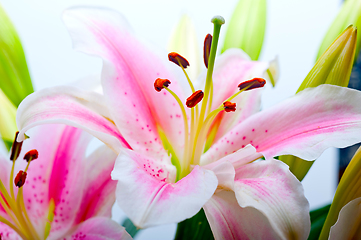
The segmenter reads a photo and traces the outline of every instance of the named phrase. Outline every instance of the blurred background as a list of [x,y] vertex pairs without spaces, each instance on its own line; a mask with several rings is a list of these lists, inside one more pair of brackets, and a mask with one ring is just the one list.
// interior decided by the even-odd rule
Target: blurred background
[[[69,84],[91,75],[99,76],[101,69],[101,60],[72,50],[71,40],[61,19],[62,12],[72,6],[89,5],[113,8],[124,14],[135,31],[140,36],[147,39],[161,48],[166,48],[171,32],[183,14],[188,14],[192,19],[196,28],[200,47],[202,47],[204,36],[212,31],[210,20],[214,15],[221,15],[225,18],[226,22],[221,33],[221,41],[227,27],[227,23],[238,0],[232,0],[184,0],[180,1],[170,0],[135,0],[131,1],[119,0],[16,0],[1,0],[1,4],[15,25],[22,42],[31,76],[36,90],[57,85]],[[267,0],[267,29],[260,60],[268,61],[278,56],[280,67],[280,78],[276,87],[267,86],[263,98],[263,108],[267,108],[294,94],[302,81],[314,64],[317,52],[325,33],[335,17],[342,3],[342,0]],[[329,149],[317,160],[303,181],[306,197],[309,199],[311,210],[331,202],[337,183],[337,171],[336,149]],[[172,239],[176,228],[174,224],[143,230],[137,235],[136,239]],[[115,205],[113,219],[120,223],[125,216]]]

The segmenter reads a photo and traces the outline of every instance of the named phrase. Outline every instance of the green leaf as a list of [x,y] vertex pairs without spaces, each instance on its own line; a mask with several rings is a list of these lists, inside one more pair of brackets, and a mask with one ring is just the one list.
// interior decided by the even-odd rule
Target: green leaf
[[265,33],[266,25],[266,0],[239,0],[237,5],[230,20],[226,34],[223,49],[222,47],[222,52],[230,48],[239,48],[243,50],[250,56],[252,60],[258,60],[262,47]]
[[[356,28],[361,29],[361,0],[346,0],[343,5],[339,13],[330,27],[323,40],[320,47],[318,53],[317,60],[322,54],[339,34],[350,25],[356,26]],[[361,38],[359,37],[357,40],[356,54],[354,59],[356,60],[360,49]]]
[[136,237],[134,236],[142,229],[137,228],[132,222],[129,218],[127,218],[123,221],[122,225],[132,238]]
[[213,240],[214,238],[208,222],[203,209],[201,209],[196,215],[189,219],[187,219],[179,223],[178,224],[176,233],[175,240],[196,240],[200,239],[205,240]]
[[308,240],[316,240],[318,239],[320,234],[326,218],[330,208],[330,204],[327,205],[318,209],[314,210],[310,212],[311,224],[311,229],[310,234],[308,238]]
[[32,84],[23,49],[18,35],[12,23],[5,12],[0,5],[0,77],[1,75],[0,87],[13,104],[17,107],[22,100],[28,95],[34,91]]

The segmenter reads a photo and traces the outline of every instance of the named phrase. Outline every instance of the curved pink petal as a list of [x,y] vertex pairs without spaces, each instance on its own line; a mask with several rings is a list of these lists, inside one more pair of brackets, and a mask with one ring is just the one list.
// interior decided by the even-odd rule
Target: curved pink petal
[[361,198],[356,198],[345,205],[341,210],[337,221],[331,228],[329,238],[330,240],[345,239],[360,239],[361,235],[361,230],[360,226],[361,220],[360,218],[361,214]]
[[79,89],[68,86],[57,87],[44,89],[30,95],[20,104],[17,114],[17,124],[20,131],[18,141],[24,140],[24,133],[29,129],[40,124],[53,123],[64,123],[72,126],[81,128],[89,132],[112,148],[115,151],[119,151],[120,146],[129,147],[129,146],[120,133],[112,121],[106,102],[102,95],[93,92],[83,91]]
[[[160,57],[152,50],[139,41],[130,29],[126,21],[122,15],[114,11],[107,9],[85,8],[74,8],[65,11],[63,18],[72,37],[75,49],[103,58],[102,83],[105,97],[107,97],[116,124],[122,134],[129,142],[133,149],[137,151],[141,148],[148,147],[148,155],[155,157],[162,148],[161,142],[158,133],[158,127],[162,129],[179,156],[181,156],[184,134],[182,113],[175,100],[167,91],[157,92],[154,88],[154,81],[158,78],[168,78],[172,83],[169,87],[182,99],[186,100],[175,76],[168,67],[175,65],[168,62],[166,54]],[[180,126],[175,128],[171,126]]]
[[28,150],[37,149],[39,153],[39,157],[31,163],[29,168],[26,182],[23,188],[25,205],[29,216],[39,232],[43,232],[48,214],[49,203],[52,198],[55,203],[54,219],[52,225],[50,236],[59,236],[72,227],[76,214],[74,214],[79,208],[82,201],[82,190],[85,183],[85,177],[78,177],[83,174],[83,166],[87,144],[90,140],[91,136],[79,129],[62,125],[46,125],[36,128],[36,133],[32,134],[30,139],[26,140],[23,145],[22,153],[19,158],[19,169],[24,169],[26,162],[21,159]]
[[259,113],[255,114],[236,126],[229,132],[215,143],[205,154],[204,158],[214,160],[218,159],[251,143],[261,153],[267,158],[280,155],[291,154],[307,160],[316,159],[327,147],[345,147],[361,141],[361,136],[359,133],[361,129],[361,92],[356,90],[330,85],[322,85],[316,88],[307,89],[275,106]]
[[0,239],[3,240],[23,240],[14,230],[7,225],[1,222],[0,223]]
[[[129,152],[119,155],[112,173],[112,178],[118,181],[116,195],[118,204],[137,227],[146,227],[168,223],[178,222],[191,217],[196,214],[211,197],[217,186],[217,179],[215,175],[212,171],[203,169],[198,166],[195,167],[192,172],[176,183],[172,183],[165,181],[164,176],[158,176],[158,174],[164,174],[166,169],[156,168],[146,163],[149,158]],[[144,166],[136,163],[144,162]]]
[[265,215],[268,219],[272,227],[281,239],[306,239],[310,230],[309,207],[308,201],[304,196],[302,184],[296,178],[289,170],[287,165],[279,161],[270,159],[266,161],[260,161],[248,164],[236,169],[236,173],[234,186],[234,190],[238,202],[241,207],[253,207]]
[[[251,61],[249,57],[241,49],[229,49],[217,58],[217,59],[213,76],[213,87],[214,91],[212,108],[214,109],[219,107],[228,98],[238,91],[238,84],[244,81],[257,77],[263,77],[265,72],[270,65],[266,62]],[[261,95],[262,89],[253,89],[255,90],[247,91],[242,93],[231,101],[237,103],[236,112],[222,113],[216,118],[220,123],[215,137],[215,141],[217,140],[230,130],[232,127],[260,110]]]
[[216,240],[225,239],[234,240],[243,239],[241,240],[254,239],[279,239],[279,237],[273,229],[268,219],[259,211],[251,207],[242,208],[238,204],[233,191],[221,190],[217,190],[211,199],[203,207],[208,221],[214,236]]
[[[202,155],[201,158],[200,164],[208,169],[212,169],[213,167],[219,165],[220,163],[227,162],[231,162],[235,169],[243,165],[251,162],[257,159],[262,157],[262,154],[258,153],[257,151],[252,145],[248,144],[247,146],[238,150],[233,153],[229,154],[218,160],[207,158],[207,155]],[[212,163],[212,160],[216,160],[214,161]]]
[[116,181],[113,181],[110,176],[112,170],[117,156],[113,151],[106,146],[103,146],[97,150],[86,159],[83,162],[84,168],[82,171],[85,178],[85,184],[82,190],[84,194],[82,197],[82,203],[77,212],[77,218],[75,219],[75,223],[79,223],[91,217],[98,216],[111,217],[111,208],[115,201],[115,197]]
[[[67,236],[60,239],[69,240],[84,240],[82,239],[91,240],[132,240],[131,236],[126,232],[124,227],[121,226],[112,220],[108,218],[102,217],[95,217],[97,218],[92,218],[84,222],[77,226],[76,230]],[[53,237],[49,239],[54,239]]]

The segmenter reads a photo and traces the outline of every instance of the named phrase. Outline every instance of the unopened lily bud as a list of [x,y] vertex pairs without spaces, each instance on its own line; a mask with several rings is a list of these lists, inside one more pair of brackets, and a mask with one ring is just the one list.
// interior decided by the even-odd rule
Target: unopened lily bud
[[260,54],[262,47],[265,33],[266,25],[266,0],[239,0],[237,5],[230,20],[226,34],[222,51],[223,52],[231,48],[240,48],[248,54],[252,60],[257,60]]
[[321,84],[331,84],[346,87],[348,84],[353,64],[356,49],[357,31],[355,27],[349,26],[328,48],[317,61],[300,86],[297,92],[299,92],[309,87],[315,87]]
[[24,156],[24,160],[26,160],[28,162],[32,160],[34,160],[38,158],[38,151],[35,149],[28,151]]
[[15,135],[15,140],[14,138],[13,144],[11,150],[10,160],[15,161],[18,157],[21,151],[22,146],[23,142],[17,142],[17,138],[19,133],[18,130]]
[[27,175],[27,173],[21,170],[20,170],[16,176],[14,180],[14,184],[19,188],[23,186],[25,183]]
[[186,103],[187,107],[189,108],[193,108],[195,106],[203,99],[204,95],[203,91],[201,90],[197,90],[199,91],[195,91],[191,96],[187,98]]
[[232,102],[227,101],[223,103],[224,109],[226,112],[232,112],[236,111],[236,103],[232,103]]
[[178,66],[182,66],[184,68],[188,68],[186,67],[190,66],[188,61],[182,56],[179,54],[175,52],[172,52],[168,54],[168,57],[169,61],[170,61],[178,65]]
[[163,79],[159,78],[154,82],[154,87],[157,92],[160,92],[164,87],[168,87],[171,82],[167,79]]
[[239,84],[238,87],[240,91],[242,90],[247,91],[253,89],[262,87],[266,84],[266,80],[262,78],[253,78],[253,79],[245,81]]
[[[316,59],[319,59],[320,57],[332,43],[349,25],[353,25],[360,30],[361,26],[361,1],[357,0],[348,0],[343,2],[343,4],[337,16],[334,20],[328,31],[325,36],[319,49],[319,51]],[[359,37],[357,41],[356,47],[355,62],[356,60],[360,49],[361,39]]]

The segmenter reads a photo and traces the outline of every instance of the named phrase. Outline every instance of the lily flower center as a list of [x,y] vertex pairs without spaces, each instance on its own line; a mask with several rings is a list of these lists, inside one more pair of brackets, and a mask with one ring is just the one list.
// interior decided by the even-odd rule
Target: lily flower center
[[[185,69],[191,65],[184,57],[177,53],[173,52],[169,53],[168,57],[170,61],[182,68],[193,94],[186,99],[185,105],[191,109],[191,115],[188,120],[184,104],[181,100],[169,87],[171,81],[167,79],[157,79],[154,84],[155,90],[160,92],[163,88],[170,93],[176,100],[182,112],[184,123],[184,151],[183,158],[174,164],[174,157],[171,162],[177,167],[177,181],[189,174],[193,165],[199,165],[201,156],[206,149],[207,136],[214,120],[219,113],[223,111],[228,112],[234,112],[237,104],[230,101],[244,91],[265,86],[265,80],[261,78],[256,78],[243,82],[238,85],[239,91],[227,99],[217,108],[212,111],[213,89],[213,82],[212,78],[218,42],[220,30],[225,21],[222,16],[216,16],[211,20],[214,25],[213,36],[209,34],[206,37],[204,43],[204,61],[207,71],[205,86],[204,91],[200,90],[196,91]],[[198,104],[202,102],[199,110]]]
[[[29,218],[24,202],[23,193],[23,189],[25,182],[26,184],[27,171],[31,162],[38,158],[38,151],[34,149],[29,151],[25,155],[23,159],[27,161],[27,165],[25,169],[18,172],[14,179],[15,162],[19,156],[21,151],[22,143],[16,141],[18,135],[17,131],[12,147],[10,159],[12,162],[12,166],[10,174],[9,185],[9,192],[3,183],[0,178],[0,205],[4,210],[9,218],[7,218],[0,216],[0,222],[1,222],[7,225],[17,232],[18,235],[24,239],[33,239],[35,240],[42,239],[36,231],[32,223]],[[48,224],[45,230],[44,239],[49,235],[50,231],[50,224]],[[50,203],[49,212],[54,212],[54,205]],[[17,195],[15,196],[14,186],[18,187]]]

